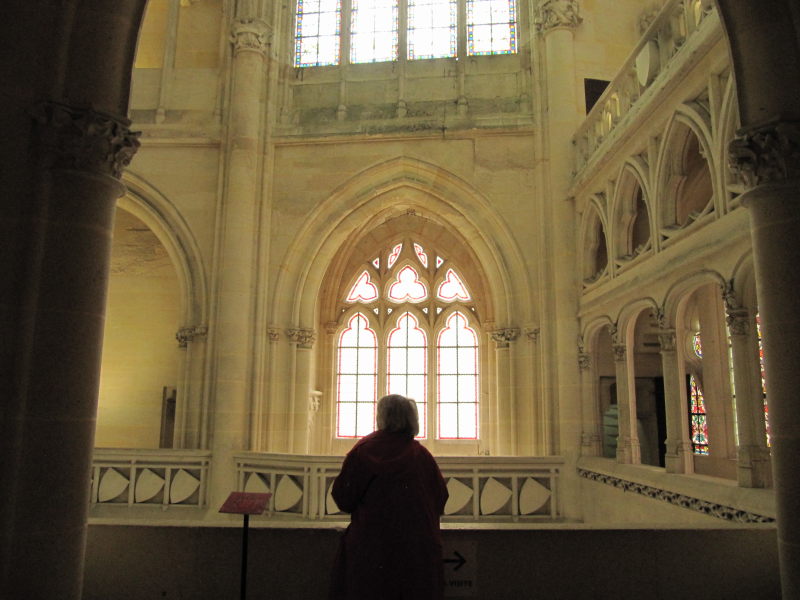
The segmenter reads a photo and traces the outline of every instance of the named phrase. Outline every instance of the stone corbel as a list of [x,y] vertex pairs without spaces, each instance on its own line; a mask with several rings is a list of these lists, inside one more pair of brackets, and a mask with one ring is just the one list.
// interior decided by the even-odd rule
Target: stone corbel
[[515,341],[518,337],[520,333],[519,328],[506,328],[502,329],[498,329],[490,332],[491,339],[495,342],[498,348],[508,348],[511,342]]
[[591,354],[586,352],[578,352],[578,365],[580,371],[584,371],[588,370],[591,366]]
[[269,341],[271,342],[275,342],[279,341],[280,337],[280,331],[278,328],[270,327],[267,331]]
[[315,330],[311,329],[287,329],[286,334],[290,341],[297,344],[301,348],[312,349],[315,340],[316,334]]
[[763,126],[737,132],[737,137],[729,144],[729,167],[746,189],[751,189],[763,184],[782,183],[792,180],[800,180],[800,123],[791,121],[780,121]]
[[662,328],[658,334],[659,343],[661,352],[675,352],[677,344],[677,339],[675,331],[671,329],[666,329]]
[[722,292],[726,315],[726,321],[729,331],[732,336],[744,336],[749,334],[749,320],[750,316],[747,308],[743,307],[734,289],[732,281],[727,281],[722,287]]
[[538,342],[540,331],[540,327],[526,327],[523,331],[525,335],[531,342],[536,343]]
[[577,27],[583,20],[579,13],[579,6],[577,0],[544,0],[539,6],[534,21],[537,31],[544,34],[556,28],[566,28],[573,29]]
[[38,105],[31,113],[38,126],[38,134],[41,145],[45,151],[47,166],[54,169],[76,170],[110,177],[119,180],[125,167],[129,164],[140,146],[139,137],[141,132],[133,132],[129,129],[130,121],[105,114],[90,108],[79,108],[53,102],[46,102]]
[[239,18],[234,21],[231,31],[230,40],[233,45],[235,54],[245,51],[251,51],[266,55],[270,44],[271,32],[269,27],[263,20],[256,18]]
[[206,326],[188,326],[186,327],[181,327],[176,333],[175,337],[178,342],[179,348],[185,348],[188,346],[188,342],[193,341],[197,337],[207,335],[208,329]]

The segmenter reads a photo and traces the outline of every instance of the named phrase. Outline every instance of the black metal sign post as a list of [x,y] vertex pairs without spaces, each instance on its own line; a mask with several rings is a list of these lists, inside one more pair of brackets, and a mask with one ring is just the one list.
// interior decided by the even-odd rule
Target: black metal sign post
[[242,545],[241,574],[240,585],[240,600],[246,600],[246,595],[248,545],[249,529],[249,516],[252,514],[263,514],[272,495],[271,493],[260,493],[232,492],[219,510],[220,513],[243,514]]

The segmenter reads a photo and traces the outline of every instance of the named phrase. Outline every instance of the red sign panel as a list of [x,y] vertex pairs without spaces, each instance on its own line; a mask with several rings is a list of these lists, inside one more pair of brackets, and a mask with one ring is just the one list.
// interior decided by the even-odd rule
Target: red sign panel
[[218,511],[221,513],[244,514],[252,514],[254,515],[261,514],[265,511],[272,494],[268,493],[232,492]]

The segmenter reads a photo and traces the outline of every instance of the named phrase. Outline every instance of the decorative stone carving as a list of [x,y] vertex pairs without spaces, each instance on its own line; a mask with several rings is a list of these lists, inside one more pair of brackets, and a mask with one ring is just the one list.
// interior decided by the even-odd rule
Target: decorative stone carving
[[614,360],[617,362],[622,362],[626,360],[626,345],[623,343],[615,343],[611,345],[614,356]]
[[286,329],[286,334],[290,340],[302,348],[312,348],[315,340],[316,332],[312,329]]
[[674,330],[661,330],[658,334],[661,352],[673,352],[676,350],[676,346],[677,342],[676,335]]
[[234,54],[244,51],[254,51],[266,55],[268,46],[270,42],[270,30],[266,23],[256,18],[240,18],[233,22],[230,39],[234,47]]
[[188,342],[193,341],[195,337],[206,335],[208,330],[207,326],[189,326],[185,327],[182,327],[177,331],[175,336],[180,348],[187,348]]
[[578,365],[580,370],[584,371],[589,369],[591,365],[591,354],[584,352],[579,352],[578,357]]
[[778,183],[794,179],[800,179],[800,124],[796,122],[783,121],[745,131],[740,129],[737,137],[729,144],[729,166],[739,180],[749,189],[765,183]]
[[658,488],[644,484],[630,481],[613,476],[585,469],[579,468],[578,473],[580,477],[593,481],[611,486],[626,492],[633,492],[654,499],[729,521],[740,523],[770,523],[776,521],[772,517],[751,512],[703,500],[675,492]]
[[515,341],[518,337],[520,332],[519,328],[505,328],[496,330],[490,332],[491,338],[497,345],[500,348],[508,347],[509,343]]
[[546,0],[539,5],[536,16],[534,20],[537,30],[545,34],[556,27],[576,28],[583,20],[579,13],[579,8],[577,0]]
[[741,309],[737,310],[728,310],[727,313],[726,320],[731,336],[744,336],[748,335],[750,327],[750,319],[749,312],[745,309]]
[[268,336],[270,342],[275,342],[279,341],[280,335],[280,330],[276,328],[269,328],[267,332]]
[[527,327],[524,329],[524,333],[528,338],[528,339],[535,343],[537,343],[540,332],[540,328],[536,327]]
[[89,108],[77,108],[53,102],[39,104],[31,113],[39,127],[40,142],[45,150],[49,168],[75,170],[110,176],[119,180],[123,170],[131,161],[140,145],[138,138],[141,132],[133,132],[129,130],[130,121],[105,114]]

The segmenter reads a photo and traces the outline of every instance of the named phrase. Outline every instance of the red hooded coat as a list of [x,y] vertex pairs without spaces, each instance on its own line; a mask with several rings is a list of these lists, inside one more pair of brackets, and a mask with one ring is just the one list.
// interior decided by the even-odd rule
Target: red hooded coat
[[332,495],[340,509],[351,514],[351,523],[343,535],[336,561],[331,597],[338,600],[440,600],[443,595],[443,570],[439,519],[448,497],[445,482],[432,454],[416,441],[403,434],[376,431],[358,441],[345,458],[341,472],[333,484]]

